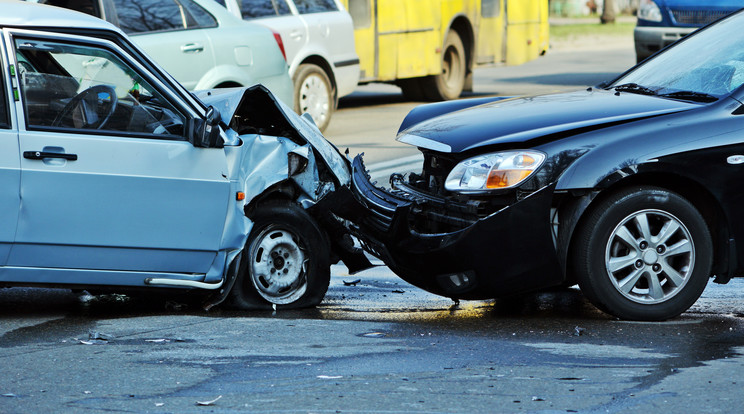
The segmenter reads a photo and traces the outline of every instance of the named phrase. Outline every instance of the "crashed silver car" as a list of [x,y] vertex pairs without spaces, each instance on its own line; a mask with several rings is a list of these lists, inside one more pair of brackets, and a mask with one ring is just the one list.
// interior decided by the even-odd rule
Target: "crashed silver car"
[[93,17],[44,5],[0,1],[3,13],[0,17],[0,62],[0,147],[0,286],[57,286],[115,292],[124,288],[181,288],[208,292],[207,308],[227,300],[238,308],[299,307],[319,304],[328,288],[330,263],[343,259],[356,271],[370,264],[353,246],[341,225],[321,206],[334,203],[338,188],[346,186],[350,179],[348,163],[309,121],[275,99],[263,86],[202,92],[198,97],[190,93],[143,53],[118,28]]

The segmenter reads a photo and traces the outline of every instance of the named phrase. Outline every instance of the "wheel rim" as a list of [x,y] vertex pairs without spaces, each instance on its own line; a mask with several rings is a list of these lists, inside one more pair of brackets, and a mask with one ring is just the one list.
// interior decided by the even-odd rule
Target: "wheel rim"
[[299,238],[293,232],[277,226],[271,226],[266,229],[256,238],[251,251],[251,266],[250,279],[259,294],[269,302],[277,304],[286,304],[294,302],[304,294],[307,288],[307,259]]
[[325,123],[328,117],[330,106],[330,92],[323,78],[317,74],[309,74],[303,81],[300,87],[299,100],[299,104],[301,113],[309,113],[317,125],[321,126]]
[[461,70],[461,65],[462,59],[456,47],[450,45],[446,50],[443,58],[442,73],[442,78],[447,88],[453,90],[457,89],[460,82],[463,77]]
[[694,266],[695,252],[693,241],[690,232],[682,222],[670,213],[659,210],[649,209],[633,213],[620,222],[611,234],[606,247],[605,262],[607,273],[613,285],[624,297],[641,304],[653,304],[665,302],[680,292],[688,282]]

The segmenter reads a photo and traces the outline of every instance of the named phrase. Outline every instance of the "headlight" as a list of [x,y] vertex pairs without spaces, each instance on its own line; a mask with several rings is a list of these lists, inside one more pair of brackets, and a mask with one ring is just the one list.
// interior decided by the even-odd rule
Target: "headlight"
[[644,20],[654,22],[662,22],[662,14],[660,9],[654,1],[650,0],[641,0],[637,14],[638,20]]
[[545,154],[535,151],[507,151],[497,153],[487,154],[467,159],[461,162],[450,172],[445,182],[445,189],[458,192],[480,192],[486,190],[504,189],[516,186],[523,182],[541,166],[545,159]]

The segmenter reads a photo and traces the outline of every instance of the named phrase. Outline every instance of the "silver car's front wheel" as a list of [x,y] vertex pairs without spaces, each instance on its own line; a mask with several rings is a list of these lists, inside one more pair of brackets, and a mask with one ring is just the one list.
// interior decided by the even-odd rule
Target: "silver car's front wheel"
[[307,288],[307,263],[308,259],[298,236],[292,230],[280,225],[270,225],[259,234],[251,244],[249,255],[250,265],[250,278],[258,293],[266,300],[272,303],[281,304],[292,303],[304,294]]
[[276,200],[267,202],[257,207],[250,217],[254,224],[243,251],[238,277],[230,293],[230,303],[235,307],[243,309],[268,309],[274,306],[289,308],[311,307],[319,304],[325,295],[330,281],[330,250],[327,238],[315,221],[304,209],[292,202]]
[[661,188],[646,186],[635,186],[613,193],[597,201],[582,219],[572,243],[572,269],[585,296],[600,309],[624,319],[647,320],[662,320],[674,317],[685,311],[698,299],[705,287],[712,268],[713,244],[707,224],[695,206],[678,194]]

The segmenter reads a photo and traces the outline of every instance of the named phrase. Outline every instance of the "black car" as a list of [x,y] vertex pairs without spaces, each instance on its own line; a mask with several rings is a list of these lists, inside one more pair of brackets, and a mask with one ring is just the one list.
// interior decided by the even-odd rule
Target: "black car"
[[398,276],[428,291],[457,299],[481,299],[498,297],[554,286],[576,284],[598,308],[624,319],[661,320],[677,316],[697,301],[711,275],[721,284],[744,274],[744,30],[744,13],[740,12],[699,31],[607,84],[571,93],[507,99],[487,98],[426,105],[414,109],[403,122],[397,140],[417,146],[425,156],[421,173],[391,176],[391,189],[381,189],[370,183],[360,156],[353,161],[353,190],[359,211],[347,216],[366,249],[383,260]]

